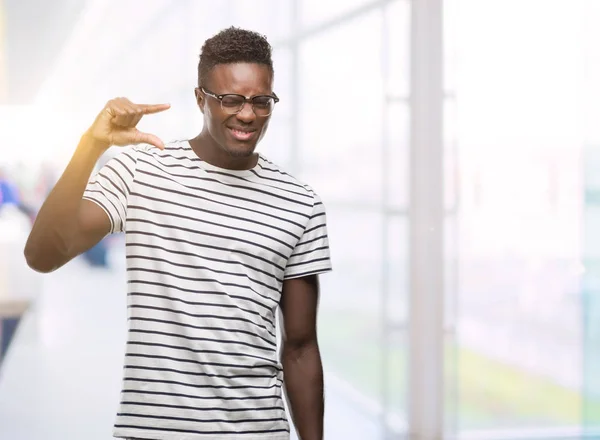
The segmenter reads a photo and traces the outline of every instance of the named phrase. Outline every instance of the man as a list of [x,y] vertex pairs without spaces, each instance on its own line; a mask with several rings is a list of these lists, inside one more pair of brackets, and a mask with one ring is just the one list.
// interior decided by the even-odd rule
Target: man
[[[266,131],[277,97],[273,91],[274,76],[270,46],[264,37],[246,30],[227,28],[205,42],[199,59],[196,99],[204,120],[203,131],[194,139],[165,145],[155,135],[139,132],[135,127],[143,116],[168,110],[168,104],[140,105],[123,98],[110,100],[89,129],[85,132],[66,170],[42,206],[24,251],[29,265],[37,271],[52,272],[112,232],[126,232],[128,284],[128,334],[121,402],[114,429],[115,438],[214,440],[289,439],[289,430],[282,399],[283,382],[294,422],[301,440],[323,439],[323,377],[316,333],[318,274],[331,270],[324,207],[317,194],[254,151]],[[126,150],[109,161],[88,184],[95,163],[111,145],[122,145],[147,144]],[[281,360],[276,355],[275,313],[279,307],[283,322]]]

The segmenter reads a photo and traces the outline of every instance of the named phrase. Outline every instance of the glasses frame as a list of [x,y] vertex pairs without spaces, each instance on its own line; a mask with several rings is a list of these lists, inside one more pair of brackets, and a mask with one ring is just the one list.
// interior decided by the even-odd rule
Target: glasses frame
[[[218,94],[214,93],[204,87],[198,87],[205,95],[210,96],[219,101],[221,106],[222,111],[228,114],[232,115],[237,114],[242,111],[246,103],[250,103],[253,113],[258,117],[267,117],[271,115],[274,109],[275,104],[279,102],[279,99],[275,93],[271,94],[256,95],[249,97],[239,94],[230,93],[222,94]],[[272,108],[268,115],[260,115],[256,113],[254,106],[254,99],[261,97],[268,97],[273,99],[274,103]],[[237,111],[231,114],[230,111],[223,108],[223,99],[227,96],[234,96],[239,97],[243,99],[243,103]]]

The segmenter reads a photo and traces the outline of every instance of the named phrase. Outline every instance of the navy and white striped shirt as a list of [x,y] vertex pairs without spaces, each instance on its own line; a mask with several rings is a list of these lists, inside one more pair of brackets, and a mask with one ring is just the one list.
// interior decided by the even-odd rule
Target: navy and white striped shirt
[[83,197],[104,208],[111,222],[111,232],[125,232],[128,281],[128,333],[122,394],[114,431],[115,437],[191,440],[289,439],[289,428],[282,397],[283,372],[278,357],[275,318],[284,280],[331,270],[325,210],[322,202],[315,192],[261,156],[253,169],[241,171],[221,169],[199,159],[187,141],[169,143],[163,151],[147,146],[125,149],[111,160],[91,179]]

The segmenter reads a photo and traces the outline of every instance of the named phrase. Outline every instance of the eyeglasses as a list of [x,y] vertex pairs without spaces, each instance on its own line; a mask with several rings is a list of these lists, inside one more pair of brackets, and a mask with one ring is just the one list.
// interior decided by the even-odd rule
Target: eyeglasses
[[275,103],[279,102],[279,98],[275,94],[271,95],[258,95],[248,98],[242,95],[236,94],[216,94],[202,87],[201,88],[202,92],[220,101],[221,107],[224,112],[228,114],[237,114],[242,110],[246,102],[251,103],[253,111],[257,117],[268,117],[273,111]]

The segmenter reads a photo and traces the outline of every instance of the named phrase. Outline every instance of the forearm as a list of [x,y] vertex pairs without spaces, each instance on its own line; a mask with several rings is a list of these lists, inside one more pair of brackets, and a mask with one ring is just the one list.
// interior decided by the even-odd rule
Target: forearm
[[84,135],[64,172],[44,202],[37,215],[25,247],[25,255],[30,266],[42,271],[49,271],[54,269],[57,261],[67,259],[72,238],[77,231],[78,214],[83,194],[96,163],[106,148],[94,142]]
[[323,434],[324,401],[323,390],[323,370],[317,340],[301,346],[295,347],[284,344],[282,356],[282,360],[284,371],[284,381],[291,415],[301,440],[322,440]]

